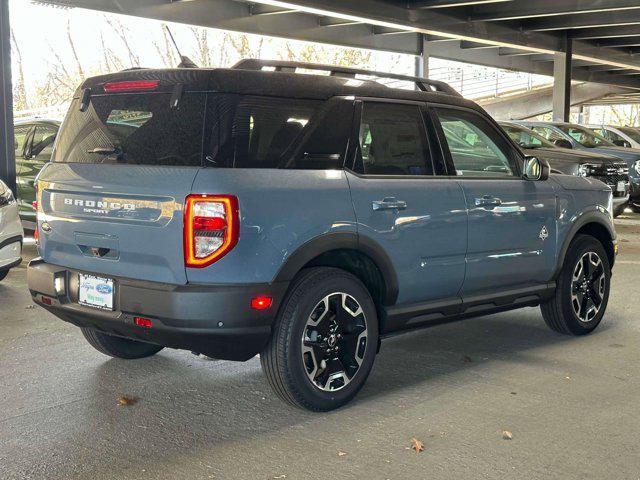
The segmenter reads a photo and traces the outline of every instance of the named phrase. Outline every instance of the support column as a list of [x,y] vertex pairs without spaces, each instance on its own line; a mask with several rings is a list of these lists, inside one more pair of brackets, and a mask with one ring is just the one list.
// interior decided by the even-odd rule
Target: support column
[[554,53],[554,73],[553,96],[553,121],[565,122],[569,121],[570,116],[571,92],[572,39],[565,34],[563,41],[563,51]]
[[11,60],[10,53],[11,49],[10,36],[10,29],[8,0],[0,0],[0,177],[16,194],[16,170],[14,154],[13,109],[11,67]]
[[428,78],[429,74],[429,54],[428,43],[424,34],[419,34],[418,39],[418,48],[420,52],[420,55],[415,57],[415,76],[418,77]]

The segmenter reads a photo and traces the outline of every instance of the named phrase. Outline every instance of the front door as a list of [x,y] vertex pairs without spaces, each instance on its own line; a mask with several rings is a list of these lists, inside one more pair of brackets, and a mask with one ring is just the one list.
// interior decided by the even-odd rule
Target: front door
[[462,189],[457,183],[435,175],[442,164],[442,157],[427,133],[431,127],[424,122],[420,105],[410,103],[398,104],[379,101],[366,101],[358,105],[356,116],[358,135],[353,171],[347,173],[357,220],[359,237],[375,242],[384,250],[393,264],[398,278],[399,294],[396,304],[405,305],[435,301],[460,302],[459,293],[464,276],[465,263],[464,259],[467,246],[467,217]]
[[491,296],[507,290],[539,285],[548,282],[555,267],[556,249],[556,197],[552,182],[524,180],[521,175],[522,156],[495,126],[476,112],[461,109],[437,108],[435,112],[440,121],[442,135],[449,152],[450,166],[464,192],[469,216],[469,239],[466,259],[467,265],[462,294],[463,300],[468,300],[475,296]]

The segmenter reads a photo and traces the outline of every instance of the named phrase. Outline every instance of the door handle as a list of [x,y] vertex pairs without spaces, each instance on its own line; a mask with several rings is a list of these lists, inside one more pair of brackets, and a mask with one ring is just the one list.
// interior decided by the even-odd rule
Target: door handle
[[385,210],[389,210],[394,209],[403,210],[407,208],[407,203],[404,201],[395,199],[395,197],[386,197],[382,200],[372,202],[372,207],[374,211]]
[[489,196],[491,195],[485,195],[485,196],[477,198],[475,198],[475,204],[477,207],[484,206],[498,206],[502,204],[502,202],[500,198]]

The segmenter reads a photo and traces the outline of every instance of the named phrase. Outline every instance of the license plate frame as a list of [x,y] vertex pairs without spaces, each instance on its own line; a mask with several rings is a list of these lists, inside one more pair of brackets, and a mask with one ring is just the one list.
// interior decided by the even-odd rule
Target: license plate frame
[[115,282],[112,278],[100,277],[95,275],[79,273],[78,280],[78,303],[81,305],[106,311],[114,311],[114,300]]
[[624,193],[626,190],[626,183],[623,181],[618,181],[617,184],[616,188],[616,192]]

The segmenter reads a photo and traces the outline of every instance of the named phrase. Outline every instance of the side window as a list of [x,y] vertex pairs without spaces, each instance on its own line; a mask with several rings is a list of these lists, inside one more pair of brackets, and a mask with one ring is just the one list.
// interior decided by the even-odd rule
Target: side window
[[28,134],[32,126],[24,125],[21,126],[16,126],[14,130],[14,138],[15,158],[20,159],[23,155],[25,143],[27,139]]
[[367,102],[363,104],[359,138],[358,156],[356,162],[355,170],[365,174],[382,175],[433,175],[433,164],[420,108],[415,105],[403,105],[379,102]]
[[530,128],[544,137],[548,140],[552,142],[559,140],[565,139],[565,137],[559,133],[550,128],[538,126],[534,126]]
[[621,143],[626,141],[623,137],[612,131],[608,130],[603,130],[603,132],[602,133],[597,131],[595,132],[603,136],[607,139],[613,142],[621,142]]
[[32,147],[32,156],[35,156],[39,161],[46,162],[50,160],[53,150],[53,146],[58,130],[58,128],[52,125],[36,125]]
[[322,108],[318,113],[318,119],[311,121],[309,135],[299,147],[294,158],[287,164],[285,168],[298,169],[333,169],[342,168],[344,163],[344,157],[353,122],[353,100],[341,99],[330,100],[326,108]]
[[481,117],[471,112],[445,109],[436,109],[449,149],[457,175],[466,176],[516,176],[516,170],[509,157],[510,148],[505,140],[500,137],[497,131]]
[[234,147],[233,151],[234,159],[233,166],[244,168],[283,168],[288,159],[285,153],[291,152],[306,132],[307,126],[322,102],[318,101],[283,98],[250,96],[240,97],[231,126],[231,135]]

